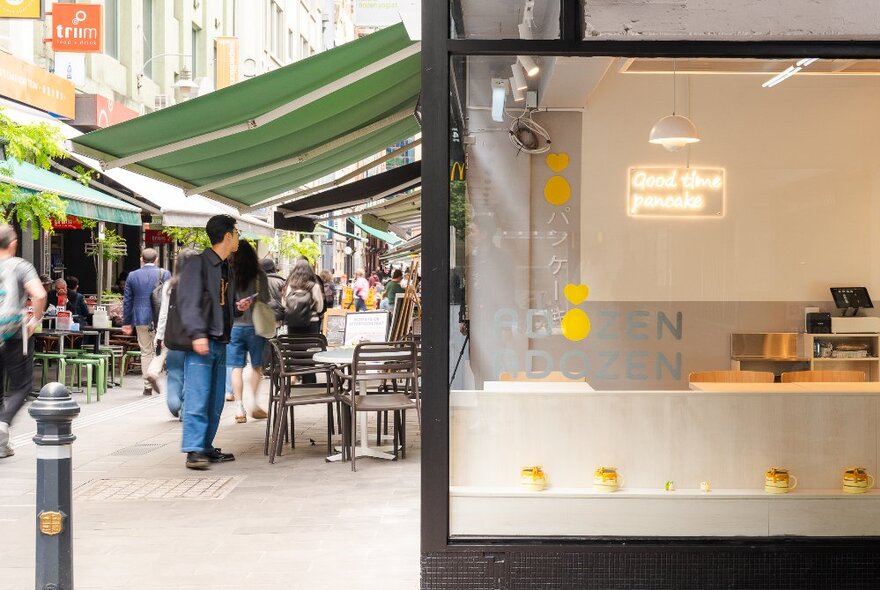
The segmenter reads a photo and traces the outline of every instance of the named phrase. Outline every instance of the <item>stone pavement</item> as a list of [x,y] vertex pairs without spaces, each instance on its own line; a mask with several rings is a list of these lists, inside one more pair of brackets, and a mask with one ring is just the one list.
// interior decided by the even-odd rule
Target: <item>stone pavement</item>
[[[180,423],[168,413],[163,396],[142,397],[139,378],[131,375],[123,388],[112,388],[102,402],[86,405],[83,394],[74,395],[83,411],[74,423],[74,556],[76,589],[300,589],[347,588],[418,589],[420,440],[416,415],[408,416],[408,452],[406,460],[361,459],[355,474],[348,463],[325,463],[326,415],[324,405],[296,409],[296,450],[286,449],[273,466],[262,453],[265,420],[234,424],[228,403],[215,444],[238,458],[203,473],[185,469],[180,446]],[[36,426],[24,408],[12,428],[12,439],[17,455],[0,461],[0,590],[26,590],[34,587],[35,452],[31,439]]]

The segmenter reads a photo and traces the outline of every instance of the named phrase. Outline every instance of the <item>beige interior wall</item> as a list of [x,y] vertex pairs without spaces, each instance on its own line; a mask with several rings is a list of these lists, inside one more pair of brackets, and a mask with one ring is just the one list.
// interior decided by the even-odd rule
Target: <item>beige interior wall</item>
[[[618,74],[613,69],[596,89],[584,113],[582,203],[582,278],[591,286],[591,301],[830,301],[829,286],[863,285],[880,294],[880,271],[877,252],[880,217],[880,187],[878,181],[880,146],[880,79],[871,77],[798,76],[770,89],[761,88],[764,76],[707,75],[678,78],[679,111],[689,112],[703,140],[688,151],[672,153],[646,142],[652,125],[672,109],[672,81],[669,75]],[[627,171],[630,166],[687,166],[724,167],[727,179],[726,214],[722,219],[645,219],[626,216]]]

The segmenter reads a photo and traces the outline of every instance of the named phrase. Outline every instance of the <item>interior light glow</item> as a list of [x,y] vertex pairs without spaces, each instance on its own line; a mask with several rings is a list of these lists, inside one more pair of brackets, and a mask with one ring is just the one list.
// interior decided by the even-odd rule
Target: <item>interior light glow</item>
[[762,87],[767,88],[771,88],[775,86],[799,72],[803,69],[816,62],[819,58],[803,58],[798,60],[794,66],[790,66],[785,70],[762,84]]
[[540,71],[540,69],[537,63],[531,56],[526,55],[522,55],[518,57],[518,58],[525,70],[527,75],[530,77],[536,76]]
[[511,88],[521,91],[528,89],[528,83],[524,69],[519,63],[515,63],[511,66],[512,76]]
[[513,98],[515,102],[521,102],[525,100],[525,96],[524,91],[518,88],[515,80],[512,76],[508,81],[510,85],[512,93]]

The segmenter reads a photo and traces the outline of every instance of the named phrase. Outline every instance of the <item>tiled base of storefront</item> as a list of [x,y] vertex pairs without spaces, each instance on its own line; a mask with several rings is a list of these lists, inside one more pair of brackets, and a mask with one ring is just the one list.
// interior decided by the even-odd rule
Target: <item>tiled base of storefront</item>
[[718,589],[779,590],[848,590],[877,589],[880,576],[880,540],[840,543],[799,540],[791,543],[741,545],[731,548],[715,545],[699,545],[660,547],[617,547],[612,550],[596,549],[523,552],[456,551],[421,555],[422,590],[712,590]]

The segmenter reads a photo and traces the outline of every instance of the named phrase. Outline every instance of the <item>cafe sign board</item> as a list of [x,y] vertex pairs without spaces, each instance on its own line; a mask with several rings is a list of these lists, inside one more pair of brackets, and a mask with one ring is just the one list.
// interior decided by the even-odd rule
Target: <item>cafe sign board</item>
[[75,88],[73,83],[29,63],[0,51],[0,95],[50,113],[69,119],[73,119],[75,115]]
[[702,217],[719,218],[724,216],[725,206],[725,171],[721,168],[633,167],[629,169],[627,214],[632,217]]
[[42,0],[0,0],[0,18],[29,19],[42,19]]
[[102,4],[66,4],[54,3],[52,7],[52,44],[54,52],[95,53],[101,53],[103,49],[103,37]]

